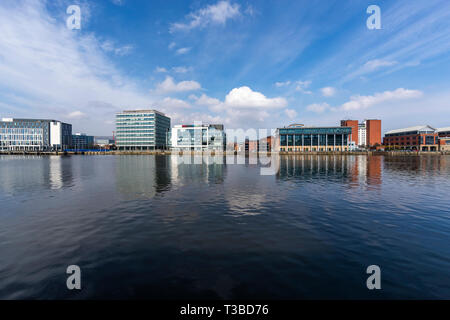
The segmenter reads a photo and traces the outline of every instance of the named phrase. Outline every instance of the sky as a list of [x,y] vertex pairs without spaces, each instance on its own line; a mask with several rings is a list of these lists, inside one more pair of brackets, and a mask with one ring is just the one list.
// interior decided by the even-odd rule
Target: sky
[[[342,119],[382,119],[383,131],[417,125],[430,125],[435,128],[450,126],[450,0],[346,1],[318,0],[229,1],[132,0],[0,0],[0,117],[57,119],[73,124],[73,131],[96,135],[113,135],[115,113],[123,110],[140,109],[158,109],[172,118],[172,124],[221,123],[227,128],[277,128],[298,122],[310,126],[337,126]],[[369,29],[366,22],[372,14],[366,11],[371,4],[380,7],[381,29]],[[72,4],[80,7],[80,29],[69,28],[67,21],[74,12],[67,10]]]

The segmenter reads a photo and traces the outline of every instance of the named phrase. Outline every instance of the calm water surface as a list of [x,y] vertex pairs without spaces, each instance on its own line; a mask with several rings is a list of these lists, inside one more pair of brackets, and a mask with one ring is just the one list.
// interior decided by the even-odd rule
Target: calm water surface
[[[260,164],[218,164],[206,158],[203,164],[183,164],[177,156],[96,156],[42,157],[0,156],[0,299],[29,299],[216,298],[291,299],[314,298],[341,298],[450,299],[450,156],[397,157],[367,156],[287,156],[279,158],[280,167],[275,175],[260,175]],[[82,272],[82,290],[77,292],[66,290],[66,267],[72,264],[80,265]],[[382,291],[369,291],[366,287],[366,267],[373,264],[380,266],[382,275]]]

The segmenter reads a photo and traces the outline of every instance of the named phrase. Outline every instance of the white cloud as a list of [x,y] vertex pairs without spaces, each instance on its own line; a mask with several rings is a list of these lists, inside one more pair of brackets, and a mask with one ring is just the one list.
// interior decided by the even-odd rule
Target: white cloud
[[307,110],[310,111],[318,113],[322,113],[326,110],[330,108],[330,105],[326,103],[319,103],[321,104],[316,103],[307,106]]
[[286,108],[285,113],[290,119],[295,119],[297,116],[297,112],[295,110],[291,109],[287,109]]
[[188,54],[186,53],[190,52],[191,48],[187,47],[183,47],[185,48],[180,48],[176,50],[176,53],[179,55]]
[[283,82],[277,82],[276,81],[275,86],[279,88],[279,87],[283,87],[288,86],[291,84],[291,81],[287,81]]
[[375,105],[383,102],[408,99],[417,98],[422,96],[422,92],[417,90],[412,90],[401,88],[399,88],[393,91],[386,91],[381,93],[377,93],[371,96],[364,96],[356,95],[351,97],[349,101],[343,104],[340,108],[343,110],[355,110],[368,108]]
[[189,21],[186,23],[175,23],[171,24],[170,29],[171,34],[176,31],[188,31],[197,28],[201,28],[205,27],[209,25],[224,25],[228,19],[232,19],[240,15],[240,8],[239,4],[232,4],[228,1],[220,1],[213,5],[209,5],[195,12],[190,13],[187,17]]
[[180,109],[187,109],[191,107],[188,103],[183,100],[169,97],[166,97],[161,101],[157,103],[158,107],[161,107],[169,110],[173,108]]
[[174,80],[171,76],[167,76],[165,80],[157,85],[154,93],[161,94],[173,92],[180,92],[193,91],[201,89],[201,85],[198,82],[194,81],[182,81],[176,84]]
[[130,45],[118,46],[117,47],[113,41],[107,40],[108,41],[104,41],[101,45],[101,47],[105,52],[112,53],[119,56],[124,56],[129,54],[134,50],[134,46]]
[[180,67],[174,67],[172,68],[173,72],[178,73],[186,73],[191,71],[193,69],[190,67],[178,66]]
[[232,128],[244,128],[248,127],[249,123],[257,124],[264,127],[268,125],[267,120],[273,118],[275,113],[279,114],[278,110],[287,107],[287,102],[283,97],[267,98],[264,94],[252,90],[251,88],[244,86],[245,87],[235,88],[228,93],[223,101],[203,94],[199,97],[190,94],[189,99],[193,100],[197,106],[201,106],[208,107],[210,111],[217,114],[218,119],[214,122],[222,123]]
[[169,50],[173,50],[171,49],[175,48],[176,44],[175,42],[171,42],[168,47]]
[[156,73],[166,73],[167,71],[167,69],[166,68],[157,66],[155,70]]
[[69,113],[67,116],[67,118],[72,119],[81,119],[86,118],[86,114],[80,111],[76,111]]
[[325,87],[321,89],[322,95],[326,97],[331,97],[335,95],[336,91],[336,89],[332,87]]
[[371,60],[365,63],[362,68],[363,73],[366,73],[371,72],[383,67],[387,67],[392,66],[397,64],[397,62],[395,61],[391,61],[379,59],[374,59],[376,60]]
[[[154,100],[149,94],[139,88],[136,82],[118,70],[105,52],[104,42],[99,40],[93,33],[85,33],[74,30],[68,30],[64,22],[50,16],[44,1],[34,1],[0,2],[0,28],[2,32],[0,40],[0,100],[9,106],[10,110],[15,110],[13,116],[63,119],[70,115],[77,117],[81,116],[74,111],[90,115],[76,122],[80,127],[74,127],[74,130],[97,134],[110,133],[114,127],[94,120],[100,118],[106,120],[114,118],[114,112],[130,106],[140,108],[153,104]],[[100,107],[98,101],[109,108]],[[116,48],[107,45],[106,48]],[[124,53],[119,50],[118,54]]]
[[264,95],[262,93],[251,90],[248,86],[242,86],[244,87],[236,88],[232,89],[227,95],[225,99],[224,106],[230,108],[250,108],[254,109],[269,108],[281,108],[286,107],[287,103],[286,99],[280,97],[272,98],[268,98]]
[[356,95],[350,97],[350,100],[338,107],[332,107],[326,103],[314,104],[307,106],[307,110],[318,113],[322,113],[327,110],[334,111],[354,111],[359,110],[366,109],[379,104],[388,102],[392,102],[402,100],[412,99],[421,97],[424,94],[420,91],[416,90],[412,90],[401,88],[399,88],[393,91],[387,91],[380,93],[376,93],[373,95],[366,96]]
[[298,91],[307,94],[312,94],[312,92],[308,90],[305,90],[310,86],[311,82],[312,81],[306,80],[308,81],[297,81],[296,84],[296,91]]
[[126,0],[111,0],[111,1],[113,4],[121,6],[124,5],[125,1]]
[[193,95],[189,97],[197,102],[194,102],[198,105],[203,106],[208,106],[210,107],[220,105],[221,101],[215,98],[209,97],[207,95],[203,94],[199,97],[199,98]]

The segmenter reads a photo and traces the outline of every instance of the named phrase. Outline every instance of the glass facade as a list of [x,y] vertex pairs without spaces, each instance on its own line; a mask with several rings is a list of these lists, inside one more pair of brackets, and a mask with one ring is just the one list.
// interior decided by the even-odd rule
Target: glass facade
[[349,127],[323,127],[317,128],[309,127],[298,127],[294,128],[286,128],[278,129],[281,150],[288,151],[331,151],[339,149],[344,151],[347,150],[350,142],[350,137],[352,129]]
[[94,146],[94,137],[92,136],[88,136],[84,134],[76,134],[72,136],[72,148],[75,149],[79,150],[88,149],[92,149]]
[[172,143],[171,147],[174,149],[199,151],[206,150],[224,151],[226,146],[226,135],[222,125],[184,125],[180,126],[175,126],[172,130],[171,137],[172,135]]
[[144,150],[167,149],[168,145],[168,135],[170,128],[170,119],[163,114],[155,110],[138,110],[136,111],[125,111],[116,115],[116,144],[119,150]]
[[[63,123],[53,120],[27,119],[3,119],[0,122],[0,151],[43,151],[62,150],[66,149],[70,146],[72,138],[72,126],[69,124]],[[52,146],[50,141],[51,129],[51,124],[60,123],[61,132],[57,134],[59,140],[58,147]]]

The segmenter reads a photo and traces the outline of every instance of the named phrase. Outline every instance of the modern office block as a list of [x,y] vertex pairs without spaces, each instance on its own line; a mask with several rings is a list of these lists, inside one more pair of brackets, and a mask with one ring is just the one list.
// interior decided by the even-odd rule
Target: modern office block
[[171,131],[171,148],[174,150],[186,151],[190,150],[195,151],[203,151],[207,150],[224,151],[226,147],[226,136],[223,125],[205,125],[178,125],[173,127]]
[[154,110],[133,110],[129,111],[126,111],[116,114],[116,145],[119,150],[164,150],[168,148],[168,135],[170,128],[170,118],[158,111]]
[[297,125],[297,126],[276,129],[278,130],[279,147],[280,151],[286,151],[291,152],[299,151],[303,152],[320,151],[350,151],[350,139],[352,132],[352,127],[302,127]]
[[72,148],[75,149],[79,150],[88,149],[92,149],[94,146],[94,138],[93,136],[89,136],[85,134],[81,133],[77,133],[73,135],[72,136]]
[[23,119],[3,118],[0,122],[0,150],[5,151],[61,151],[70,148],[72,141],[72,125],[55,120],[35,119]]

